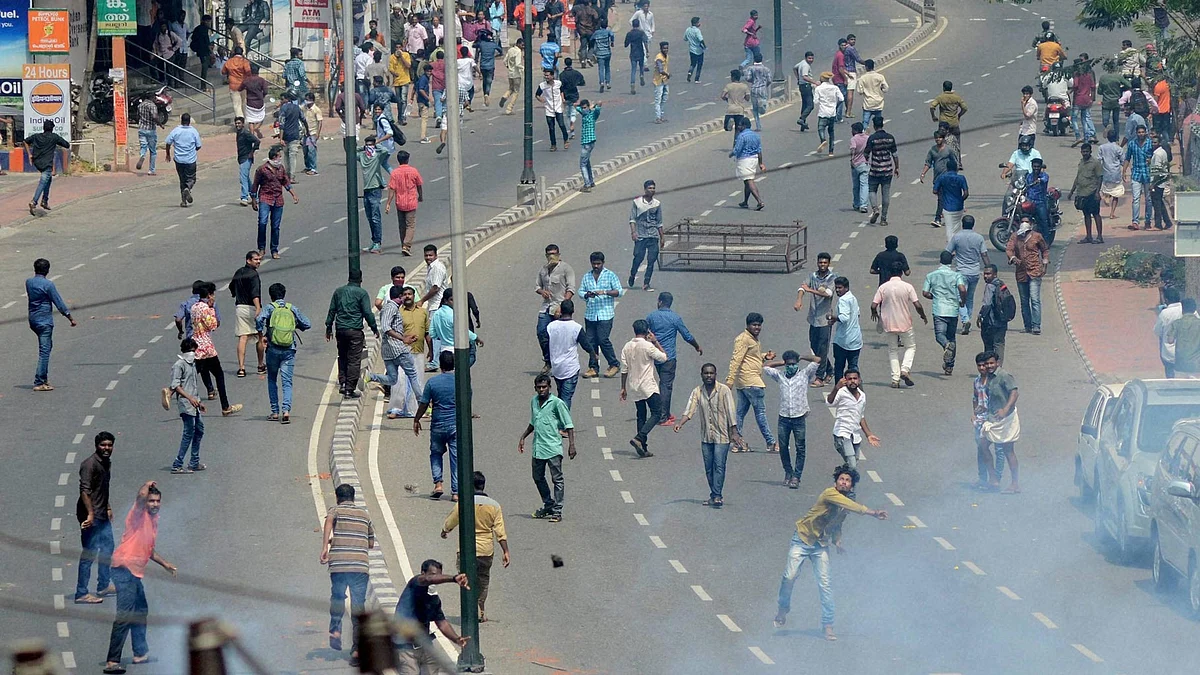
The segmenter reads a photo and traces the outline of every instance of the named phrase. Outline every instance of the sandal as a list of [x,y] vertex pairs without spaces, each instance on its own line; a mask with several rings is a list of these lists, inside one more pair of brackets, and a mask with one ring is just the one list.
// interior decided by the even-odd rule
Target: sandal
[[277,413],[272,413],[267,416],[267,421],[279,421],[280,417]]
[[257,373],[260,375],[265,375],[267,372],[267,368],[265,364],[263,365],[259,365],[257,369]]
[[281,424],[290,424],[290,413],[284,412],[280,419]]
[[239,368],[236,372],[236,377],[241,378],[247,377],[246,376],[246,370],[243,368]]

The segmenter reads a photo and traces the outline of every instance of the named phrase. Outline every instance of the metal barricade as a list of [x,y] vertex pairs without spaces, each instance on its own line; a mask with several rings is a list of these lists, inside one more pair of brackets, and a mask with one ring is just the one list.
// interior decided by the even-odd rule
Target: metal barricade
[[801,268],[807,260],[807,228],[799,219],[788,225],[766,224],[718,224],[702,222],[689,218],[664,229],[664,245],[659,255],[660,269],[676,271],[762,272],[789,273]]

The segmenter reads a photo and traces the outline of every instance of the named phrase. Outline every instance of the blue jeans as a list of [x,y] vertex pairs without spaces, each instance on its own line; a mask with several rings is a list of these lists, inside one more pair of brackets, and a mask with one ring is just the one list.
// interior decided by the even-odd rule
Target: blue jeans
[[710,490],[710,500],[723,499],[723,486],[725,479],[727,458],[730,448],[730,443],[706,443],[702,442],[701,447],[706,476]]
[[270,220],[270,252],[273,254],[278,252],[279,246],[280,230],[283,214],[283,206],[268,205],[260,202],[258,208],[258,223],[257,244],[258,250],[266,250],[268,217]]
[[1143,183],[1136,181],[1132,181],[1132,221],[1135,225],[1139,219],[1142,205],[1144,204],[1145,208],[1144,224],[1147,229],[1150,225],[1152,217],[1152,207],[1150,201],[1150,190],[1149,183]]
[[631,86],[643,76],[645,69],[645,57],[637,58],[631,58],[630,82]]
[[846,104],[844,100],[848,93],[847,84],[836,84],[843,96],[843,100],[838,102],[836,108],[836,119],[837,123],[841,123],[845,117],[846,109]]
[[1040,290],[1042,279],[1030,277],[1026,282],[1017,281],[1020,299],[1022,322],[1026,330],[1041,329],[1041,309]]
[[1120,108],[1114,108],[1108,109],[1102,108],[1101,114],[1103,126],[1110,126],[1115,129],[1121,130],[1119,124],[1120,112]]
[[538,315],[536,329],[536,335],[542,352],[543,360],[546,365],[550,365],[548,325],[556,319],[553,315],[542,310]]
[[975,293],[980,277],[979,275],[971,276],[964,275],[967,287],[967,296],[966,305],[959,310],[959,319],[963,326],[969,326],[971,317],[974,311]]
[[[958,316],[947,317],[939,316],[933,316],[933,323],[935,334],[935,339],[940,347],[944,349],[943,358],[943,366],[946,368],[953,368],[955,363],[954,358],[956,352],[956,343]],[[955,345],[954,350],[947,352],[945,351],[948,344]]]
[[763,387],[746,387],[737,389],[737,405],[736,418],[739,434],[742,434],[743,422],[747,412],[753,407],[756,422],[765,441],[768,446],[775,446],[776,440],[771,431],[765,411],[765,391]]
[[1050,218],[1047,201],[1043,200],[1042,202],[1034,202],[1035,208],[1034,213],[1037,229],[1046,241],[1049,242]]
[[853,205],[856,210],[869,207],[869,190],[868,185],[869,167],[869,162],[864,162],[856,166],[851,166],[852,176],[852,185]]
[[[801,479],[806,460],[806,416],[794,417],[778,416],[778,436],[782,466],[785,472],[785,479]],[[794,436],[796,447],[794,464],[790,451],[790,440]]]
[[585,319],[585,330],[589,344],[592,346],[593,351],[589,353],[589,369],[599,370],[599,358],[602,351],[609,367],[616,367],[620,365],[616,355],[610,337],[613,319],[597,320]]
[[112,580],[117,589],[116,602],[116,615],[111,632],[107,660],[116,663],[120,662],[126,636],[131,633],[133,654],[139,658],[148,654],[147,631],[148,604],[146,598],[142,579],[135,576],[123,567],[113,567],[112,572]]
[[481,69],[482,89],[484,95],[486,96],[490,95],[495,73],[495,69],[487,70]]
[[30,327],[38,337],[38,363],[34,379],[34,386],[48,383],[48,374],[52,343],[53,324],[37,324],[29,323]]
[[109,561],[114,550],[114,541],[111,520],[95,520],[89,528],[81,530],[81,552],[78,568],[77,584],[75,599],[88,595],[93,560],[97,565],[97,592],[103,591],[111,584],[111,571]]
[[649,237],[647,238],[639,238],[635,243],[633,259],[628,284],[631,287],[635,285],[636,272],[645,258],[646,268],[643,280],[643,287],[650,287],[654,268],[657,262],[659,253],[659,241],[657,237]]
[[598,84],[607,85],[611,85],[611,55],[606,56],[597,56],[598,80],[599,80]]
[[818,117],[818,136],[821,141],[828,143],[828,152],[832,155],[835,142],[835,124],[841,120],[833,117]]
[[580,377],[579,373],[577,373],[570,378],[562,379],[554,378],[557,388],[557,396],[562,400],[569,410],[570,410],[574,394]]
[[138,133],[139,145],[139,157],[143,157],[149,154],[149,172],[153,174],[156,170],[157,147],[157,132],[152,130],[148,131],[139,129]]
[[655,113],[656,119],[663,119],[664,115],[664,108],[668,98],[668,84],[662,84],[660,85],[655,85]]
[[1072,109],[1073,126],[1076,140],[1083,139],[1091,140],[1096,138],[1096,131],[1091,116],[1091,106],[1074,106]]
[[592,167],[590,159],[595,143],[582,143],[580,147],[580,170],[586,187],[594,187],[594,179]]
[[241,190],[240,199],[244,201],[249,199],[251,183],[251,177],[250,175],[253,163],[248,159],[239,163],[240,184]]
[[754,121],[754,127],[755,131],[761,131],[761,115],[765,108],[766,104],[766,99],[757,96],[752,93],[750,102],[752,107],[752,113]]
[[1014,451],[1014,443],[994,443],[994,460],[996,476],[997,482],[1002,478],[1007,456]]
[[[852,469],[856,469],[857,463],[857,456],[860,443],[854,443],[852,438],[846,437],[834,436],[833,441],[834,449],[843,458],[843,463]],[[890,339],[892,334],[888,334]]]
[[831,626],[834,621],[834,603],[831,586],[829,557],[827,548],[818,544],[808,545],[801,540],[798,533],[794,533],[788,553],[778,595],[778,612],[785,615],[790,611],[791,598],[795,580],[805,560],[810,560],[818,586],[821,606],[821,626]]
[[[413,392],[414,397],[419,396],[421,392],[416,364],[411,353],[401,353],[397,358],[384,360],[386,371],[385,378],[380,378],[376,375],[371,375],[371,380],[390,388],[397,387],[400,381],[399,373],[402,369],[407,380],[409,391]],[[389,398],[389,412],[397,411],[402,417],[412,417],[413,413],[408,407],[408,394],[393,390]],[[400,406],[395,405],[396,400],[400,402]]]
[[346,594],[349,589],[351,605],[351,618],[353,631],[352,644],[352,649],[357,651],[359,638],[359,616],[365,609],[366,596],[369,577],[367,573],[357,572],[335,572],[330,574],[331,588],[329,633],[341,633]]
[[704,62],[704,53],[694,54],[689,52],[689,67],[688,78],[689,80],[693,79],[697,82],[700,82],[700,77]]
[[443,483],[443,463],[442,458],[448,449],[450,456],[451,488],[452,494],[458,494],[458,468],[457,435],[455,430],[445,431],[430,430],[430,461],[433,483]]
[[445,110],[445,90],[440,91],[434,91],[435,115],[436,118],[441,119]]
[[312,143],[304,142],[302,146],[304,161],[304,167],[306,171],[317,171],[318,150],[315,137]]
[[381,245],[382,241],[382,212],[381,208],[382,200],[382,188],[370,188],[363,191],[363,199],[365,211],[370,228],[372,244]]
[[[293,375],[295,360],[295,350],[290,348],[280,348],[269,344],[266,350],[265,357],[267,372],[267,382],[270,405],[272,414],[286,413],[290,412],[293,389]],[[282,405],[280,405],[278,388],[276,381],[277,376],[282,386]]]
[[882,110],[869,110],[863,109],[861,120],[864,129],[873,129],[873,119],[876,118],[883,119],[883,114]]
[[52,167],[42,171],[31,202],[36,203],[40,200],[43,205],[47,204],[50,196],[50,190],[52,179]]
[[745,60],[739,65],[743,70],[745,69],[754,62],[756,57],[761,57],[761,50],[760,46],[754,46],[752,47],[744,45]]
[[180,413],[183,424],[183,428],[179,451],[177,457],[172,466],[173,469],[183,468],[184,459],[189,447],[191,450],[191,458],[190,467],[194,469],[199,465],[199,454],[205,428],[200,414],[192,415]]

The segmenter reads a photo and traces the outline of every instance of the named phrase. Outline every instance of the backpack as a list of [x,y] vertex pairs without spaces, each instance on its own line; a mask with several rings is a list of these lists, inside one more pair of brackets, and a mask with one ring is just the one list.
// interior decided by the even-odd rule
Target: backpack
[[1006,284],[1000,282],[994,293],[992,305],[992,321],[993,325],[1005,324],[1015,319],[1017,311],[1017,305],[1014,297]]
[[1131,91],[1130,102],[1132,110],[1139,115],[1148,120],[1150,114],[1148,101],[1144,92],[1140,89],[1134,89]]
[[[297,324],[296,318],[290,303],[276,303],[269,319],[268,332],[270,344],[283,348],[292,348],[297,338],[296,334]],[[288,311],[279,311],[284,309]]]

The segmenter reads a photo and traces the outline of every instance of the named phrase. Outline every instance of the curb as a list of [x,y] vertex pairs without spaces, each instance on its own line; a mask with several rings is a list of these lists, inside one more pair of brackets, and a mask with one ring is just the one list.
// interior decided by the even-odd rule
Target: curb
[[[333,484],[347,483],[355,487],[358,505],[366,506],[362,496],[363,492],[353,455],[365,401],[361,398],[341,401],[329,456]],[[594,178],[599,178],[617,171],[641,159],[677,146],[709,133],[723,130],[723,116],[693,126],[607,160],[593,167]],[[399,599],[399,594],[390,576],[385,557],[380,548],[370,550],[370,572],[367,599],[368,605],[376,605],[392,613]],[[465,248],[468,252],[513,225],[534,218],[538,210],[532,205],[515,205],[465,233]],[[875,59],[877,67],[899,58],[936,31],[938,20],[924,21],[921,0],[895,0],[918,14],[918,26],[903,41]],[[546,189],[544,207],[550,207],[582,186],[582,175],[576,174],[559,181]],[[423,293],[425,262],[409,272],[406,283]],[[365,372],[372,372],[381,348],[378,340],[371,339],[366,341],[368,358]],[[790,103],[800,98],[798,89],[787,91],[786,95],[770,99],[768,107]],[[440,256],[449,265],[449,255],[443,252]]]
[[1067,251],[1070,246],[1074,245],[1074,241],[1069,240],[1067,244],[1060,253],[1055,267],[1054,280],[1055,293],[1060,315],[1073,348],[1082,361],[1092,383],[1097,386],[1104,384],[1084,350],[1074,330],[1065,302],[1062,291],[1062,275],[1061,270]]

